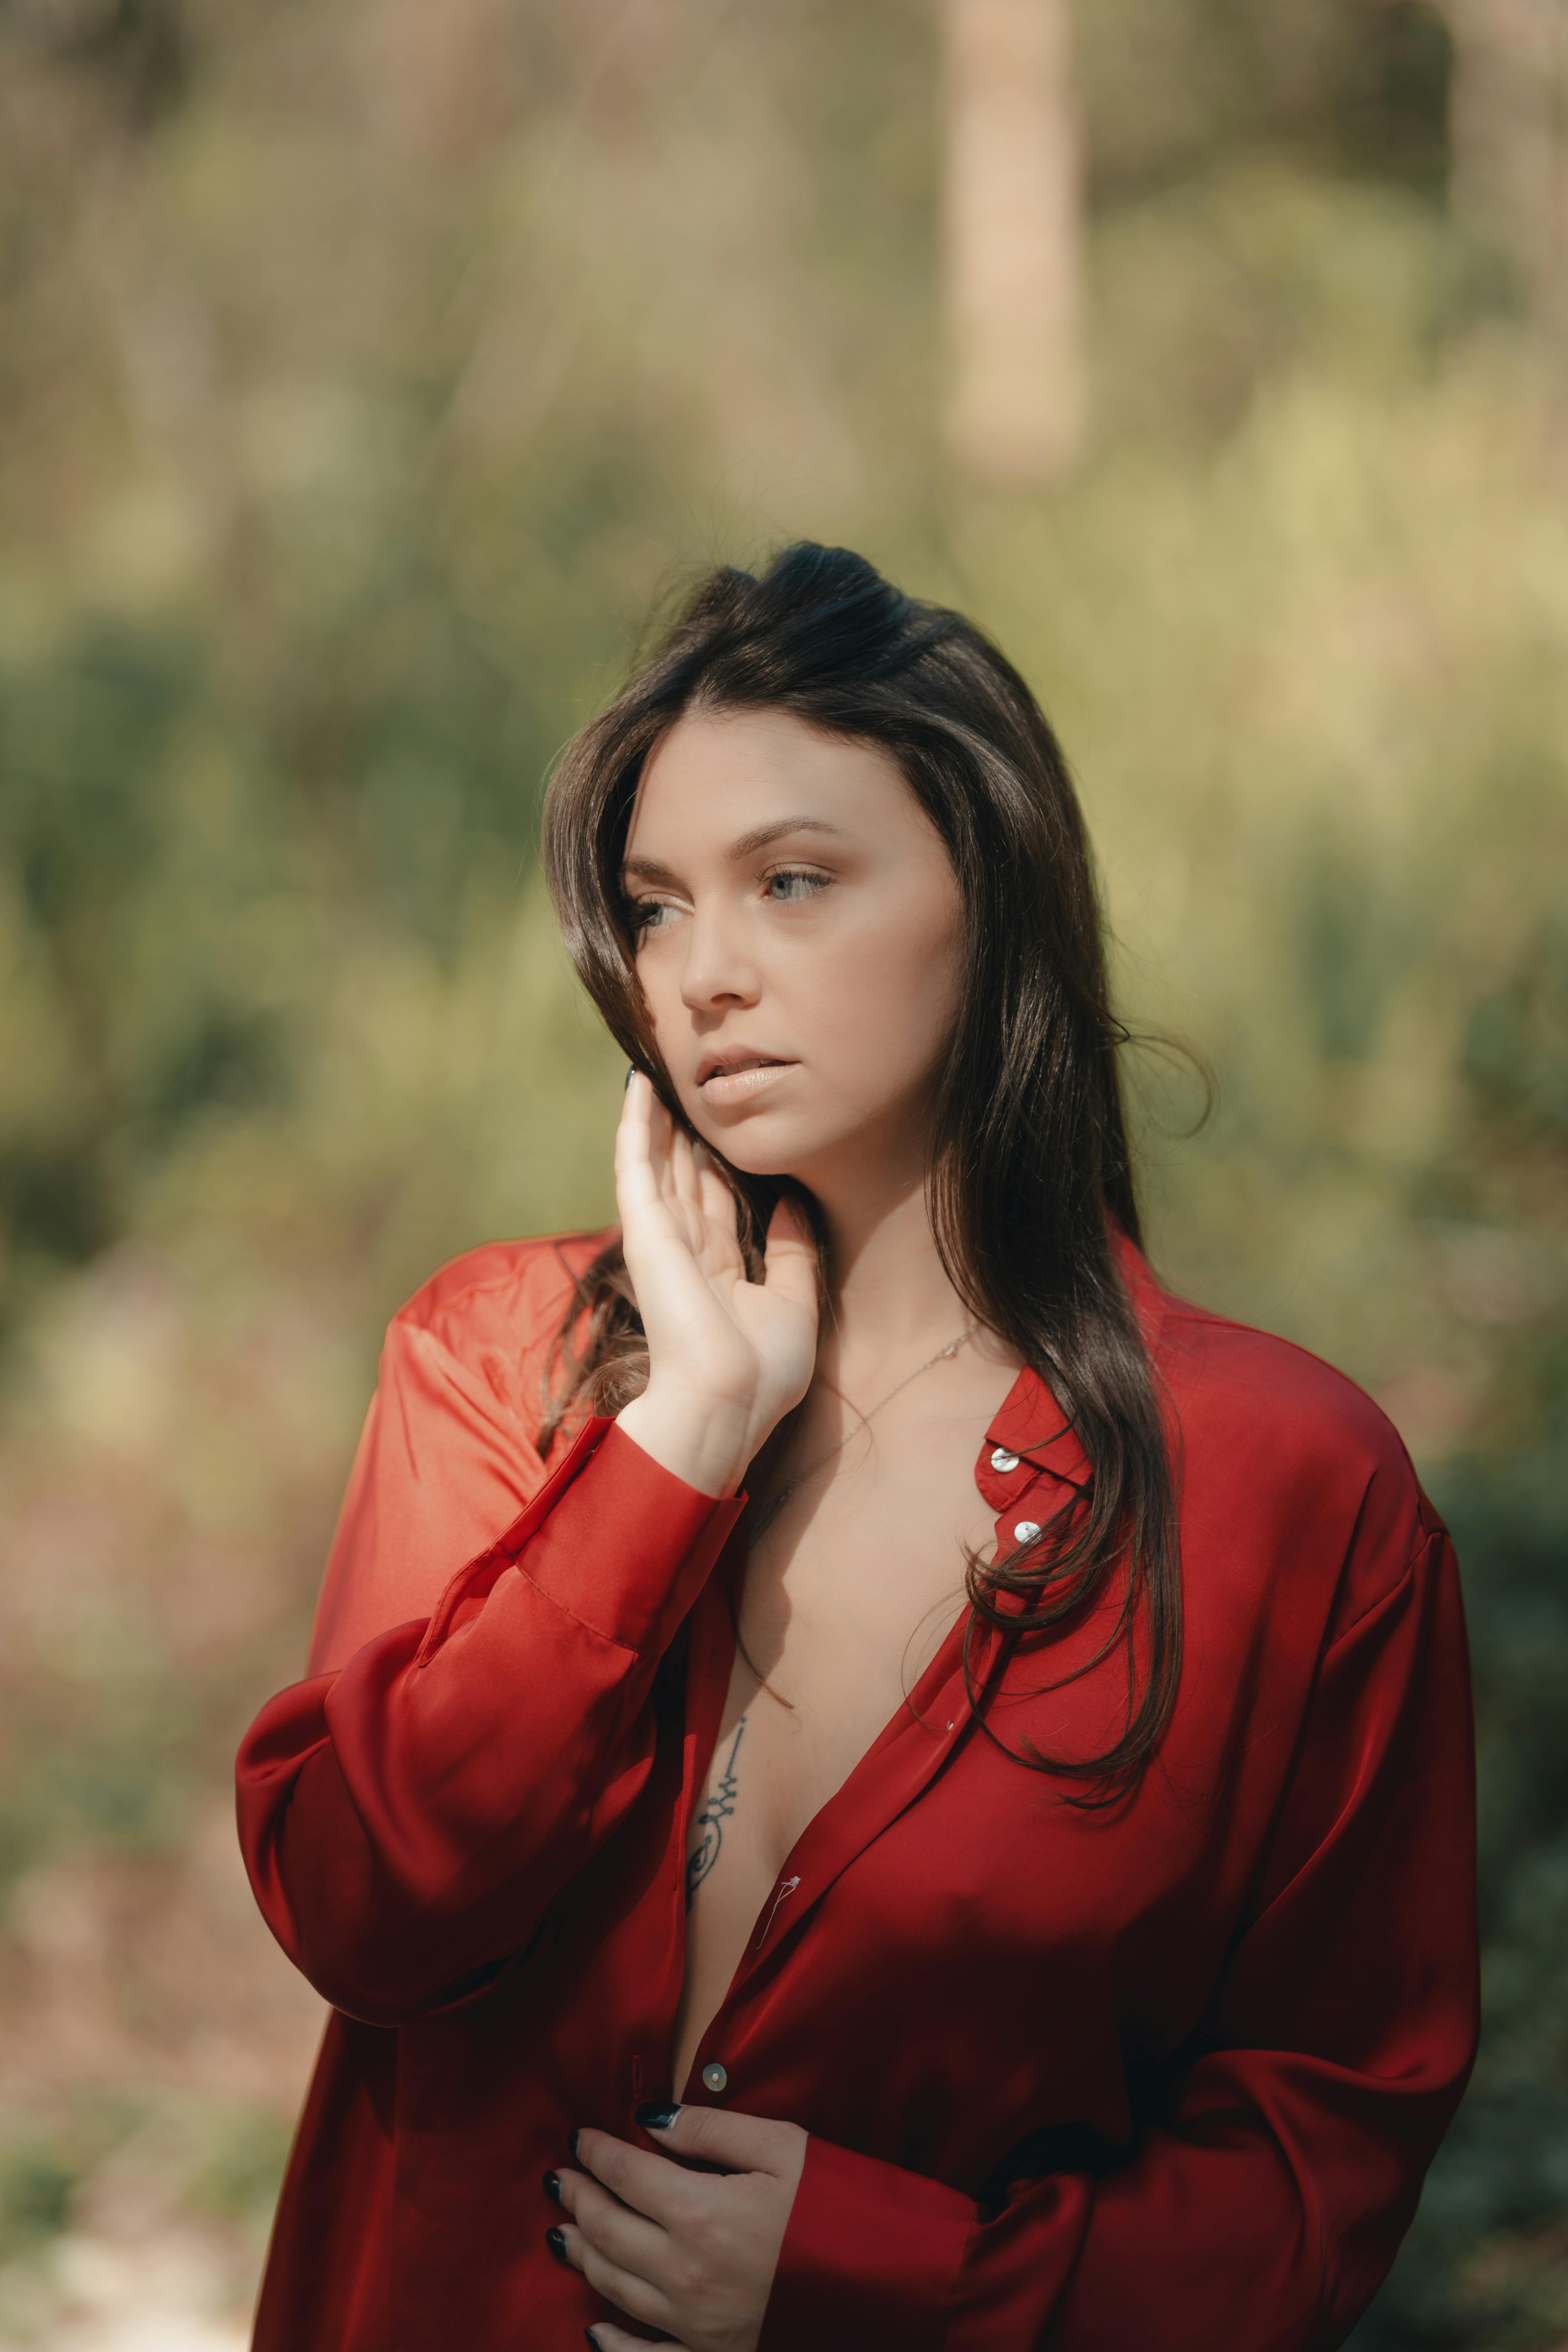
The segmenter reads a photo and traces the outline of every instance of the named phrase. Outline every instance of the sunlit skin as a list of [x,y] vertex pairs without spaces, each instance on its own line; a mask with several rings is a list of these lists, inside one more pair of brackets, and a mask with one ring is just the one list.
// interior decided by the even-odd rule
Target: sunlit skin
[[[623,881],[637,932],[637,971],[662,1055],[693,1129],[743,1171],[799,1178],[819,1202],[830,1239],[835,1294],[819,1328],[813,1245],[786,1206],[769,1227],[764,1283],[746,1282],[730,1192],[639,1076],[630,1083],[616,1142],[616,1190],[628,1269],[648,1338],[649,1384],[620,1417],[622,1429],[674,1475],[715,1496],[735,1493],[784,1414],[804,1408],[749,1483],[758,1499],[800,1478],[752,1553],[741,1613],[741,1637],[765,1685],[737,1654],[709,1790],[745,1719],[740,1791],[717,1864],[695,1888],[671,2076],[678,2095],[792,1847],[892,1716],[962,1608],[963,1547],[984,1551],[994,1530],[973,1477],[977,1436],[1013,1385],[1017,1361],[984,1329],[931,1364],[971,1322],[939,1261],[923,1200],[930,1099],[963,982],[962,898],[943,845],[892,757],[878,746],[824,735],[788,713],[688,715],[669,730],[647,765],[628,836]],[[792,2122],[685,2106],[651,2136],[669,2158],[585,2128],[551,2183],[563,2209],[559,2250],[613,2305],[688,2352],[752,2352],[803,2163],[807,2135]],[[605,2352],[647,2341],[604,2320],[592,2332]],[[868,1428],[858,1418],[900,1389]],[[694,2173],[677,2156],[728,2168]]]
[[784,712],[691,717],[674,728],[651,760],[628,838],[623,877],[638,929],[638,973],[663,1054],[693,1127],[744,1171],[795,1174],[839,1216],[878,1215],[894,1193],[918,1192],[924,1165],[924,1095],[936,1045],[951,1026],[960,974],[963,907],[945,846],[889,754],[878,745],[826,737]]

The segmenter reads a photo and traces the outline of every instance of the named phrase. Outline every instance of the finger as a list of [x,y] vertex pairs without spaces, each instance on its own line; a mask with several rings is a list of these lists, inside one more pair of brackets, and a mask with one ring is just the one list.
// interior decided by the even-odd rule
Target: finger
[[609,2134],[585,2127],[576,2135],[576,2161],[623,2204],[666,2230],[678,2229],[692,2207],[692,2177],[669,2158],[632,2146]]
[[668,2334],[674,2323],[674,2311],[668,2298],[649,2283],[604,2255],[587,2241],[574,2223],[559,2224],[550,2234],[552,2242],[567,2263],[580,2273],[599,2294],[635,2319]]
[[684,1129],[677,1128],[671,1137],[670,1167],[674,1203],[694,1255],[701,1254],[705,1237],[700,1179],[692,1139]]
[[616,1138],[615,1171],[617,1199],[622,1207],[642,1205],[658,1196],[652,1163],[651,1121],[656,1100],[651,1083],[642,1073],[635,1074],[626,1090]]
[[628,1251],[636,1245],[636,1236],[649,1232],[648,1218],[657,1221],[660,1211],[674,1211],[668,1158],[672,1125],[668,1112],[658,1100],[651,1081],[639,1072],[628,1083],[617,1129],[615,1167],[617,1204]]
[[672,1138],[671,1164],[677,1195],[681,1203],[696,1216],[700,1211],[700,1190],[699,1168],[692,1139],[684,1129],[677,1129]]
[[647,1158],[647,1132],[652,1103],[652,1087],[643,1074],[633,1073],[626,1087],[616,1130],[616,1146],[617,1163],[624,1161],[628,1167],[634,1160]]
[[768,1225],[765,1244],[764,1287],[797,1304],[816,1309],[818,1292],[818,1265],[816,1247],[801,1213],[789,1199],[783,1197],[776,1202]]
[[650,1080],[652,1105],[650,1112],[650,1126],[655,1138],[657,1147],[667,1150],[671,1138],[676,1131],[676,1122],[668,1107]]
[[670,1156],[675,1129],[669,1112],[655,1093],[650,1083],[649,1089],[651,1098],[648,1121],[650,1163],[662,1197],[668,1200],[672,1194]]
[[665,2292],[670,2246],[669,2235],[662,2227],[625,2203],[588,2174],[563,2169],[557,2177],[559,2201],[587,2243],[616,2264]]
[[710,1261],[712,1270],[742,1271],[743,1264],[739,1237],[739,1204],[735,1196],[705,1153],[700,1164],[700,1198]]
[[651,2123],[644,2126],[658,2142],[682,2157],[732,2171],[749,2171],[782,2177],[799,2172],[806,2135],[800,2126],[782,2120],[752,2116],[738,2111],[681,2105],[669,2125],[657,2128]]

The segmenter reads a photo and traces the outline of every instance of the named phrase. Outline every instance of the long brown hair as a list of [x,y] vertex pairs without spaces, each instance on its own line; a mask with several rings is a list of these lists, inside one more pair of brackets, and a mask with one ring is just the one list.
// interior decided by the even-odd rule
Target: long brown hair
[[[949,850],[965,911],[966,981],[936,1086],[926,1187],[931,1223],[944,1268],[972,1315],[1000,1336],[1047,1384],[1083,1447],[1089,1475],[1034,1538],[991,1563],[969,1559],[963,1671],[981,1723],[988,1711],[973,1674],[977,1626],[999,1635],[986,1691],[1019,1645],[1058,1638],[1108,1588],[1121,1599],[1097,1659],[1121,1646],[1129,1675],[1125,1729],[1092,1759],[1052,1757],[1026,1744],[1017,1759],[1077,1785],[1076,1802],[1101,1802],[1125,1790],[1155,1749],[1174,1702],[1181,1661],[1181,1601],[1173,1480],[1150,1362],[1112,1253],[1111,1221],[1136,1243],[1141,1231],[1120,1087],[1119,1050],[1130,1036],[1110,1008],[1100,907],[1082,814],[1059,744],[1021,676],[969,620],[901,593],[856,553],[802,541],[780,551],[760,577],[725,567],[705,579],[616,698],[566,749],[549,788],[544,818],[545,867],[570,955],[615,1038],[686,1124],[647,1017],[620,873],[635,795],[648,753],[682,712],[778,708],[833,734],[876,742],[889,751]],[[647,1351],[617,1243],[584,1272],[562,1335],[556,1419],[578,1398],[614,1412],[647,1381]],[[731,1169],[747,1246],[754,1253],[780,1187]]]

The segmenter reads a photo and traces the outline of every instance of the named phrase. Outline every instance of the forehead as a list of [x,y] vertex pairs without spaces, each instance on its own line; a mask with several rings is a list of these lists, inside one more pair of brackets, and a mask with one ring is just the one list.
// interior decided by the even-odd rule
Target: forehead
[[923,830],[928,824],[893,755],[875,743],[827,734],[791,713],[778,710],[690,712],[675,722],[658,742],[644,768],[629,830],[626,854],[634,856],[679,841],[689,848],[707,842],[719,848],[739,835],[787,817],[811,818],[855,833],[888,827]]

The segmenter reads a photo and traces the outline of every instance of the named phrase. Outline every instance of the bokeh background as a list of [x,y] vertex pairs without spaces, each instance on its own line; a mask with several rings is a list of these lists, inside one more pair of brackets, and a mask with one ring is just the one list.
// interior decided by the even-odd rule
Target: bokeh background
[[1360,2352],[1568,2346],[1568,0],[3,0],[0,104],[0,2345],[72,2352],[237,2352],[320,2014],[254,1918],[232,1843],[232,1746],[261,1698],[299,1674],[312,1595],[387,1314],[443,1258],[484,1237],[603,1222],[620,1072],[563,964],[534,848],[548,761],[622,673],[651,602],[695,568],[798,534],[847,542],[988,625],[1039,688],[1073,758],[1100,851],[1128,1016],[1193,1038],[1218,1071],[1218,1109],[1196,1135],[1193,1081],[1158,1051],[1134,1063],[1155,1258],[1177,1286],[1324,1352],[1384,1402],[1459,1538],[1476,1648],[1484,1787],[1486,2053]]

